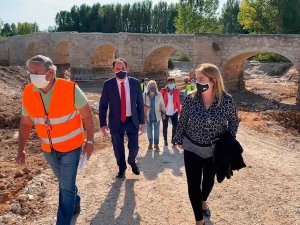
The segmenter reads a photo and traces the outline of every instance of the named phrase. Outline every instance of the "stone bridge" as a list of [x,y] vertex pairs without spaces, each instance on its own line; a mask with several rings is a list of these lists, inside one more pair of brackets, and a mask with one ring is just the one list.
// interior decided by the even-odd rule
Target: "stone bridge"
[[[24,65],[27,59],[34,55],[39,54],[46,55],[53,59],[55,64],[59,66],[65,65],[70,66],[73,79],[94,80],[100,80],[107,79],[111,74],[111,65],[113,60],[117,57],[122,57],[126,59],[131,73],[138,77],[146,76],[153,79],[160,80],[164,80],[168,73],[168,60],[172,53],[177,50],[181,51],[189,58],[191,63],[194,67],[201,63],[207,62],[215,64],[221,69],[227,90],[235,90],[240,88],[243,81],[243,65],[246,59],[259,53],[266,52],[271,52],[279,54],[289,59],[295,66],[299,73],[300,70],[300,35],[240,35],[234,34],[227,35],[202,33],[181,35],[169,34],[144,34],[122,33],[112,34],[92,33],[62,32],[60,33],[37,33],[29,35],[11,37],[4,41],[0,41],[0,64],[13,65]],[[300,81],[297,96],[297,103],[300,104]]]

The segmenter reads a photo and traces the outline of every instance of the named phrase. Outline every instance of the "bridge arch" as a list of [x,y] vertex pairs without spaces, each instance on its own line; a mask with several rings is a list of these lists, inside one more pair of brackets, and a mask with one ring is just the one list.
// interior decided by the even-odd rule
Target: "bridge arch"
[[38,54],[38,48],[37,43],[33,42],[31,42],[27,45],[26,50],[26,58],[28,59]]
[[[279,55],[283,56],[289,60],[296,68],[296,69],[299,74],[299,68],[297,68],[297,63],[293,56],[281,51],[271,48],[263,48],[258,51],[257,49],[246,49],[242,51],[244,52],[239,51],[236,53],[231,55],[227,61],[223,64],[222,69],[224,80],[226,84],[227,81],[227,83],[226,87],[233,90],[242,89],[244,88],[243,76],[244,68],[244,64],[247,59],[258,54],[265,53],[275,53]],[[297,91],[296,96],[298,96],[300,96],[300,84]],[[296,100],[299,105],[300,101],[299,97]],[[300,81],[297,82],[300,83]]]
[[156,72],[167,71],[168,69],[168,60],[172,54],[172,53],[176,51],[180,51],[184,53],[190,59],[191,59],[190,54],[186,50],[179,46],[172,44],[166,44],[168,45],[163,45],[157,46],[149,51],[149,52],[144,61],[144,66],[143,71],[146,72]]
[[110,44],[102,44],[97,47],[94,51],[92,55],[91,63],[91,67],[94,68],[111,68],[112,64],[112,63],[115,59],[116,58],[117,48],[113,45],[109,43]]
[[60,41],[56,47],[54,55],[54,63],[57,64],[70,64],[69,51],[69,46],[67,41]]

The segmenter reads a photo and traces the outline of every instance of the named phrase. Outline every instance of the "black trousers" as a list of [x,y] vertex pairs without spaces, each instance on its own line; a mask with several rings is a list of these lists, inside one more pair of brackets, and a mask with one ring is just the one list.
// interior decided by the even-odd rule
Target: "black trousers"
[[184,160],[187,179],[188,187],[188,192],[191,204],[194,212],[195,220],[200,222],[203,218],[202,207],[202,201],[206,201],[213,187],[214,183],[215,171],[213,163],[213,157],[207,158],[203,158],[192,152],[184,150]]
[[171,143],[174,144],[176,144],[173,141],[174,136],[175,136],[178,123],[178,113],[177,111],[174,115],[170,116],[166,115],[165,120],[163,120],[163,131],[164,141],[167,142],[167,137],[168,123],[170,117],[171,119],[173,128],[172,126],[172,136]]

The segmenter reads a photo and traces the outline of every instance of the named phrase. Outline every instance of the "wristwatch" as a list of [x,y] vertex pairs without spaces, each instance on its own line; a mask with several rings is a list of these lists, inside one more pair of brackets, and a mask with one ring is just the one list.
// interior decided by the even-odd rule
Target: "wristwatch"
[[94,144],[94,140],[86,140],[87,145],[88,144],[92,144],[93,145]]

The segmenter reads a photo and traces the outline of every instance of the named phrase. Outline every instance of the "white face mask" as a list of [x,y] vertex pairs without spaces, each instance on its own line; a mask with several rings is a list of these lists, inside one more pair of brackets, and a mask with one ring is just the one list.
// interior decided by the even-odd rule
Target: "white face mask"
[[48,86],[46,85],[48,85],[50,81],[47,81],[46,79],[46,75],[40,75],[34,74],[30,74],[30,78],[32,83],[33,83],[35,87],[40,88],[44,88]]

